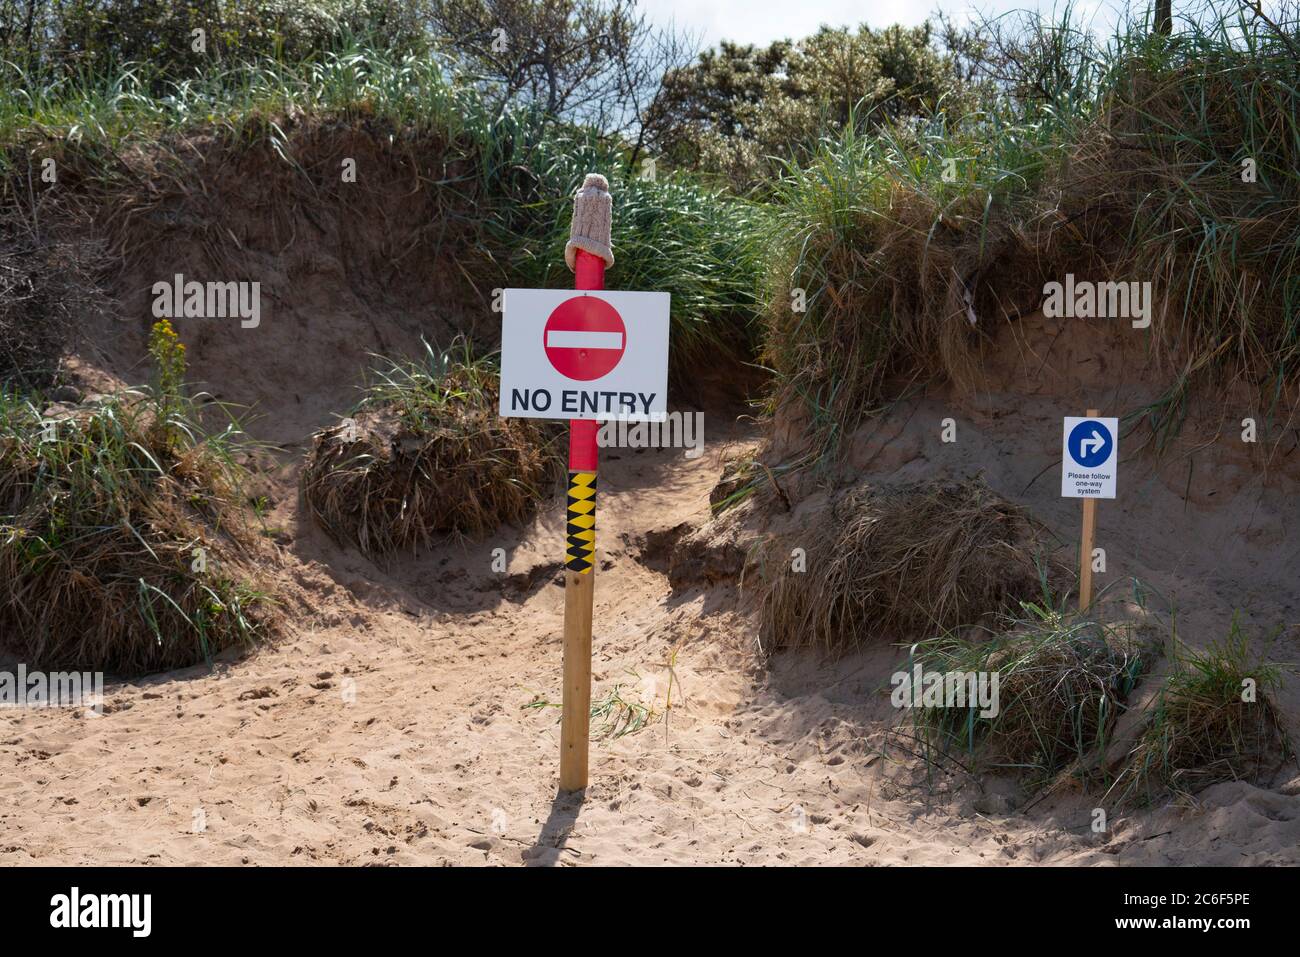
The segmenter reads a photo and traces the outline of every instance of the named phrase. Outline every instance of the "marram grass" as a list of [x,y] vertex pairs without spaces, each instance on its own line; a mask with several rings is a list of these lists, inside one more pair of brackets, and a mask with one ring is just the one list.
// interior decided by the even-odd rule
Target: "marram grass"
[[557,427],[535,420],[498,417],[497,366],[486,358],[477,358],[463,341],[444,354],[428,348],[422,362],[395,363],[378,373],[359,407],[338,425],[318,431],[300,483],[311,516],[336,542],[352,544],[368,556],[379,558],[455,536],[482,537],[504,523],[524,521],[560,484],[563,465]]
[[33,667],[103,670],[131,676],[205,662],[224,649],[247,646],[272,633],[274,610],[251,572],[254,536],[244,524],[238,470],[230,457],[230,431],[204,437],[196,425],[189,403],[175,398],[165,404],[146,393],[128,392],[87,407],[43,409],[9,392],[0,396],[0,625],[6,649]]

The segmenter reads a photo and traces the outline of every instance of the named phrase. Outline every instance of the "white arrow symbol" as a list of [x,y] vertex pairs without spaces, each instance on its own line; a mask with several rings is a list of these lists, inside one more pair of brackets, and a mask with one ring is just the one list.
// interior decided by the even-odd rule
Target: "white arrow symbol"
[[1100,450],[1105,444],[1105,440],[1098,431],[1094,430],[1091,437],[1081,440],[1080,445],[1081,457],[1088,457],[1090,453],[1089,449]]

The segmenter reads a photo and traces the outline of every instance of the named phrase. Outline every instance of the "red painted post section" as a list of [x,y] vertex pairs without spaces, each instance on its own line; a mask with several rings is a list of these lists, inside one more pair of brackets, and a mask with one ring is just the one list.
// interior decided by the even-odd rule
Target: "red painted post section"
[[[594,420],[576,419],[569,422],[569,458],[568,467],[570,471],[596,471],[598,462],[597,445],[598,423]],[[575,254],[575,290],[599,291],[604,289],[605,260],[580,248]]]

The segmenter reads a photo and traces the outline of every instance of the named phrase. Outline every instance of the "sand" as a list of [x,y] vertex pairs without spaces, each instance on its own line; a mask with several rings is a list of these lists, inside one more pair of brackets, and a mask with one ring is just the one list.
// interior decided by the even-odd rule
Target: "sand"
[[[1230,782],[1152,810],[1110,809],[1106,833],[1092,833],[1094,798],[1065,792],[1033,803],[1008,782],[947,769],[934,776],[889,731],[899,718],[888,702],[888,677],[905,658],[893,635],[837,661],[805,651],[761,658],[751,592],[740,591],[737,574],[751,537],[775,530],[817,530],[828,491],[810,479],[789,486],[791,508],[768,498],[714,521],[708,499],[728,456],[761,446],[764,437],[733,401],[706,403],[706,454],[692,461],[680,449],[606,451],[601,464],[593,694],[639,701],[656,714],[644,730],[592,742],[592,783],[583,800],[557,794],[562,602],[562,496],[526,528],[506,528],[485,542],[449,544],[381,566],[333,544],[304,518],[295,482],[312,431],[348,411],[370,352],[417,355],[421,335],[444,344],[460,320],[438,308],[396,309],[383,295],[338,296],[345,255],[321,240],[266,275],[270,307],[259,329],[181,323],[195,381],[224,399],[254,406],[250,434],[267,445],[252,461],[273,508],[268,520],[288,632],[277,644],[205,666],[107,686],[105,712],[0,710],[0,864],[847,864],[1233,864],[1300,864],[1300,771],[1293,761],[1260,785]],[[1137,577],[1176,608],[1180,637],[1198,648],[1222,636],[1238,608],[1254,634],[1281,628],[1263,654],[1286,665],[1279,703],[1292,737],[1300,741],[1297,491],[1300,467],[1294,423],[1272,450],[1239,442],[1242,405],[1229,395],[1204,404],[1163,459],[1127,440],[1121,444],[1121,499],[1100,505],[1097,541],[1109,551],[1101,588]],[[1078,504],[1059,499],[1060,418],[1096,405],[1112,415],[1149,402],[1161,377],[1099,325],[1062,328],[1032,317],[1001,330],[985,358],[988,382],[964,390],[937,388],[898,406],[851,437],[841,481],[901,482],[982,474],[998,493],[1029,508],[1068,544],[1077,536]],[[145,319],[100,320],[69,367],[87,390],[142,380]],[[147,285],[174,268],[202,276],[204,263],[181,258],[166,268],[132,267],[115,290],[127,315],[144,316]],[[770,462],[791,454],[799,423],[779,421]],[[939,440],[945,417],[957,420],[958,442]],[[495,548],[507,550],[507,571],[492,571]]]

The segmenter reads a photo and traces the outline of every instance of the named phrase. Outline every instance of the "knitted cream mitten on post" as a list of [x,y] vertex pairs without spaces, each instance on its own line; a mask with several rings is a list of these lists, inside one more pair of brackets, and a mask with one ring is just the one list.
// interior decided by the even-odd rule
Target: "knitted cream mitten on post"
[[612,199],[606,177],[590,172],[585,178],[582,187],[575,193],[574,212],[571,227],[571,235],[565,250],[566,262],[571,270],[575,270],[576,250],[581,249],[604,259],[607,267],[613,266],[614,259],[611,243],[611,229]]

